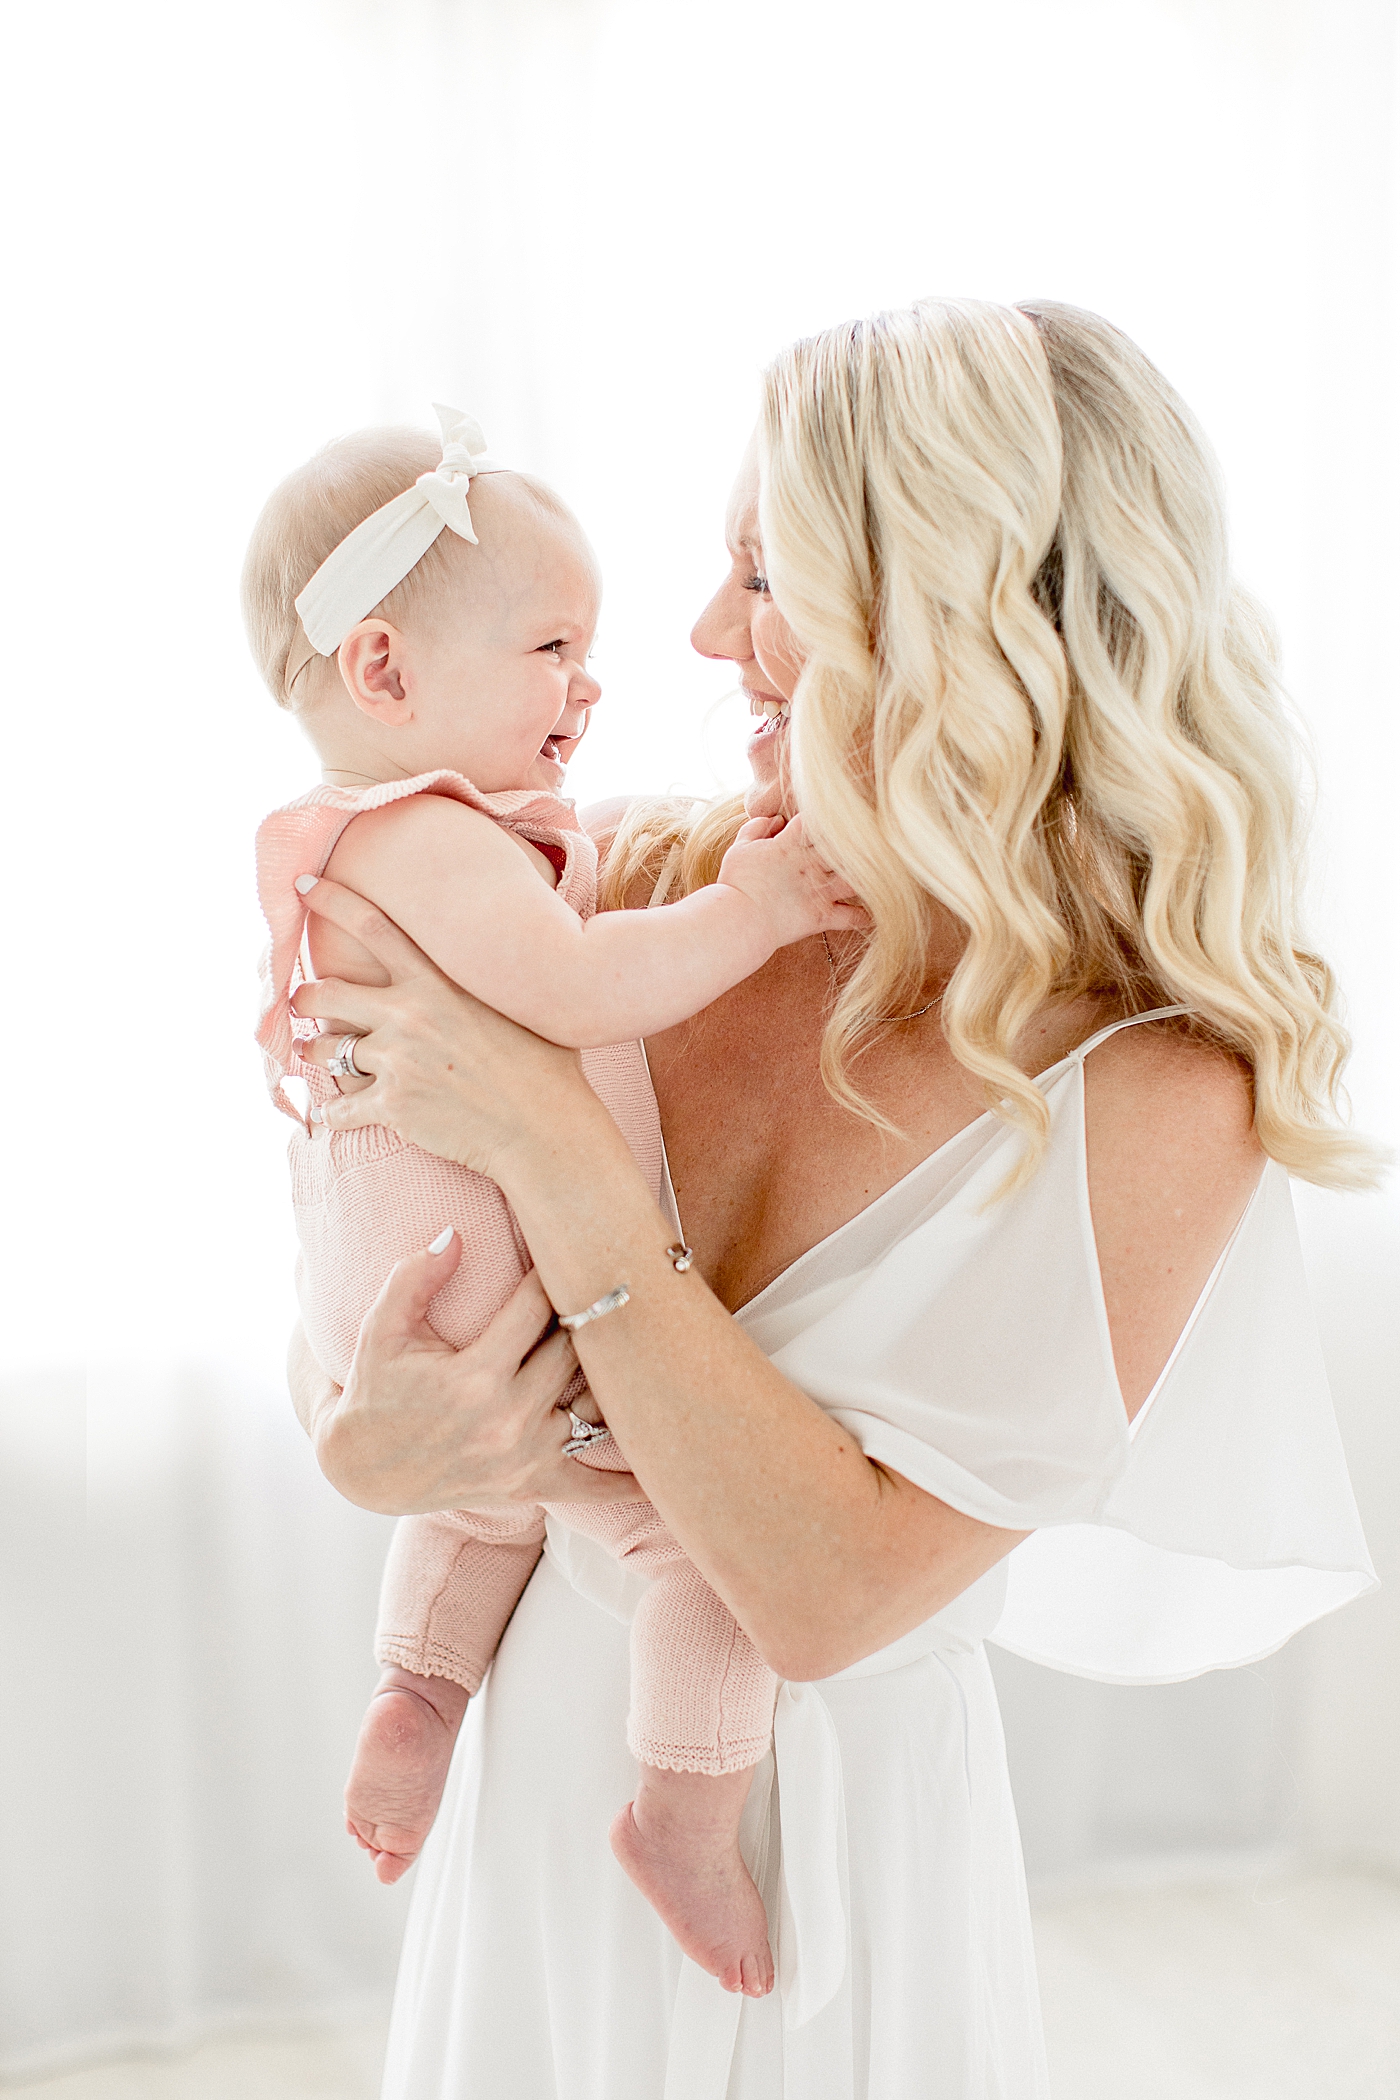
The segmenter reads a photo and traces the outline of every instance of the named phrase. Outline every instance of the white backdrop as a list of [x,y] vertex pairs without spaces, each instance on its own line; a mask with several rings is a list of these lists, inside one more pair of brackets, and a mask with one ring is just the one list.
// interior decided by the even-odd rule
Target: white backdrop
[[[278,1121],[264,1103],[249,1035],[258,927],[250,877],[253,823],[312,776],[306,749],[254,678],[238,627],[236,577],[251,518],[279,475],[329,435],[374,419],[424,419],[433,396],[473,408],[496,451],[555,480],[595,537],[608,583],[599,664],[607,692],[572,783],[578,795],[732,782],[743,729],[724,671],[690,655],[686,630],[719,570],[722,505],[766,356],[789,336],[930,290],[1074,299],[1133,332],[1199,410],[1226,463],[1242,574],[1275,605],[1323,780],[1317,923],[1350,989],[1358,1120],[1395,1138],[1397,997],[1395,509],[1396,33],[1392,0],[888,0],[704,0],[246,0],[239,8],[30,3],[13,34],[3,173],[13,223],[6,358],[8,642],[3,839],[9,918],[3,1428],[8,1797],[27,1806],[7,1836],[0,2061],[13,2069],[225,2022],[317,2013],[385,1987],[403,1901],[372,1886],[336,1829],[335,1792],[368,1676],[367,1632],[384,1526],[338,1502],[317,1478],[279,1389],[291,1270]],[[1031,1867],[1043,1875],[1279,1847],[1400,1865],[1400,1612],[1387,1592],[1257,1670],[1160,1692],[1115,1692],[1000,1664]],[[1307,1240],[1345,1429],[1381,1572],[1397,1573],[1396,1213],[1393,1200],[1303,1196]]]

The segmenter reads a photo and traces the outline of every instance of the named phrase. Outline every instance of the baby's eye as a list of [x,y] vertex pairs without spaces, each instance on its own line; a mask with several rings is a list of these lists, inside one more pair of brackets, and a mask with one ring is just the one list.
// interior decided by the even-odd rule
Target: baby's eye
[[540,646],[538,653],[551,653],[557,655],[561,653],[564,645],[561,638]]
[[769,585],[766,577],[756,571],[744,584],[743,588],[748,591],[765,595],[769,594]]

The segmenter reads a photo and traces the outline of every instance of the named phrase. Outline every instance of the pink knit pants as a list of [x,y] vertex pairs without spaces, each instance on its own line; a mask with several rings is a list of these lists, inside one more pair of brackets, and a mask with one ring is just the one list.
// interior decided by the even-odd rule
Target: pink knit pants
[[[429,1308],[432,1326],[456,1348],[477,1338],[525,1273],[525,1251],[509,1208],[493,1182],[419,1150],[376,1127],[292,1137],[290,1155],[299,1240],[298,1287],[307,1333],[318,1359],[342,1384],[346,1378],[362,1319],[396,1260],[422,1249],[446,1223],[457,1226],[465,1249],[458,1272]],[[714,1775],[751,1767],[768,1748],[777,1681],[725,1607],[684,1556],[649,1502],[549,1504],[559,1521],[602,1542],[613,1555],[650,1579],[633,1621],[629,1746],[640,1763]],[[400,1520],[386,1565],[375,1650],[378,1661],[423,1675],[448,1677],[475,1693],[542,1549],[543,1509],[523,1505],[492,1511],[461,1510]],[[661,1158],[655,1106],[638,1044],[584,1053],[584,1069],[655,1185]],[[625,1459],[609,1436],[578,1460],[604,1470],[625,1470]]]
[[[474,1693],[539,1556],[544,1535],[543,1512],[604,1544],[616,1558],[651,1578],[632,1619],[628,1744],[639,1763],[713,1775],[749,1768],[766,1753],[777,1682],[727,1609],[686,1559],[649,1503],[552,1504],[486,1512],[460,1511],[399,1520],[385,1572],[376,1645],[376,1659],[420,1674],[450,1677]],[[580,1462],[625,1467],[625,1462],[611,1438],[596,1444]]]

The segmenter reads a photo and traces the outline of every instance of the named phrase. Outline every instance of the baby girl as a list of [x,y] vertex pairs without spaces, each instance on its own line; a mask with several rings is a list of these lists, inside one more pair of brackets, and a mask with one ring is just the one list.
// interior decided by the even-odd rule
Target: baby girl
[[[574,1048],[659,1199],[658,1229],[675,1238],[656,1111],[639,1039],[700,1011],[787,943],[863,921],[795,824],[745,826],[713,885],[669,906],[595,914],[597,850],[562,795],[566,767],[601,691],[586,667],[600,599],[595,560],[574,518],[542,483],[491,465],[472,421],[442,408],[443,452],[413,431],[371,430],[326,448],[274,492],[253,533],[243,583],[252,649],[278,703],[292,708],[322,761],[322,784],[267,819],[258,832],[258,881],[271,933],[259,1035],[275,1100],[298,1122],[289,1151],[300,1246],[298,1284],[307,1334],[322,1365],[344,1383],[362,1319],[395,1261],[428,1245],[449,1256],[429,1318],[457,1348],[479,1336],[519,1283],[529,1257],[496,1185],[374,1127],[328,1132],[317,1111],[335,1082],[297,1049],[312,1027],[293,1013],[295,987],[310,976],[382,984],[375,961],[343,932],[307,914],[305,895],[323,873],[373,899],[461,987],[542,1036]],[[554,1520],[593,1537],[650,1581],[633,1621],[629,1745],[640,1766],[638,1793],[612,1824],[613,1850],[687,1952],[728,1988],[762,1996],[774,1978],[762,1903],[738,1852],[738,1825],[752,1770],[767,1748],[777,1684],[744,1633],[642,1500],[550,1504]],[[347,1824],[390,1881],[414,1858],[435,1815],[466,1699],[477,1690],[542,1547],[545,1511],[527,1506],[403,1519],[387,1565],[375,1656],[388,1668],[364,1722],[347,1793]],[[610,1435],[576,1415],[570,1455],[604,1472],[627,1467]],[[353,1033],[338,1044],[330,1072],[355,1072]],[[281,1083],[305,1080],[313,1106],[304,1120]],[[597,1415],[579,1384],[562,1404]],[[583,1311],[591,1319],[618,1310],[617,1295]]]

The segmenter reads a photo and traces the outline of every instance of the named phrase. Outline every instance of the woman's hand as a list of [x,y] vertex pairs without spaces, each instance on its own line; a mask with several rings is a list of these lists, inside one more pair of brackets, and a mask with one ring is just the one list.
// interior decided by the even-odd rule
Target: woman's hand
[[462,1245],[455,1232],[444,1251],[415,1255],[397,1264],[363,1323],[346,1388],[317,1396],[305,1419],[322,1471],[340,1493],[360,1506],[396,1516],[517,1502],[607,1501],[640,1498],[641,1492],[631,1474],[594,1470],[563,1454],[571,1425],[557,1403],[579,1367],[569,1336],[560,1331],[540,1340],[552,1312],[538,1277],[532,1270],[478,1340],[458,1352],[427,1324],[427,1307],[458,1267]]
[[[356,1065],[374,1076],[373,1085],[356,1089],[320,1111],[328,1129],[383,1123],[426,1150],[500,1180],[500,1162],[528,1127],[536,1135],[558,1136],[574,1117],[604,1112],[582,1074],[576,1053],[539,1038],[462,991],[379,909],[348,889],[322,877],[306,894],[308,908],[351,934],[383,963],[392,981],[382,990],[328,978],[301,985],[291,1002],[298,1016],[339,1023],[343,1031],[363,1031],[355,1046]],[[339,1046],[339,1034],[327,1034],[298,1044],[302,1060],[327,1066]]]

